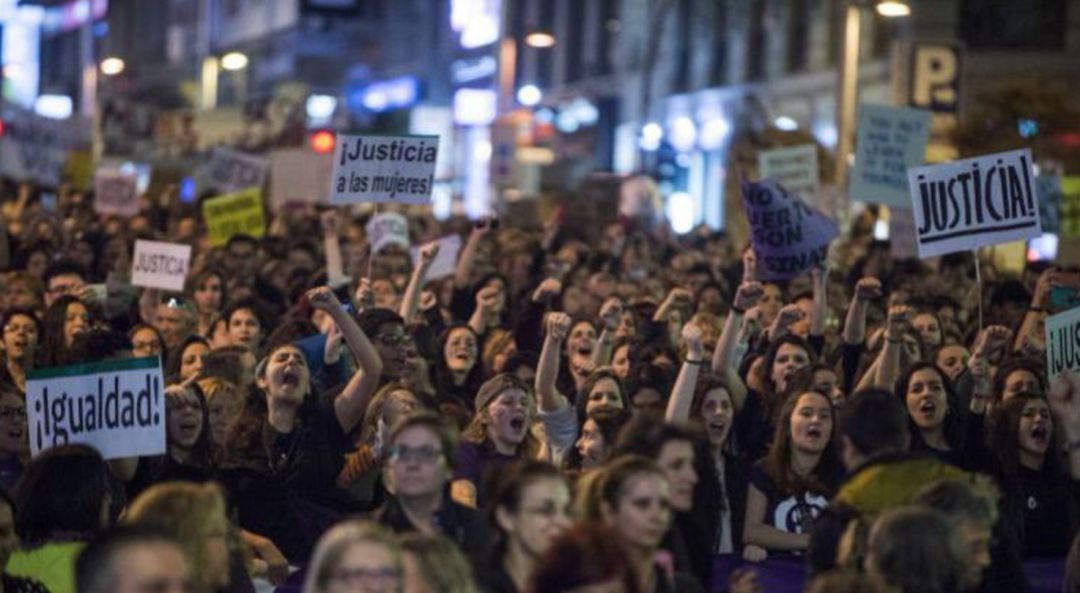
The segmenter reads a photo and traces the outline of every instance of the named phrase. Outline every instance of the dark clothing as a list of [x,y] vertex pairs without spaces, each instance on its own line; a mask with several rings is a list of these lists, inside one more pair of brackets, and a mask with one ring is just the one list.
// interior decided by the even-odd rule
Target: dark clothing
[[15,577],[4,573],[0,578],[2,582],[4,593],[49,593],[48,589],[38,581],[28,578]]
[[501,471],[521,458],[517,455],[506,455],[499,453],[489,440],[480,443],[462,442],[459,446],[456,454],[454,480],[467,480],[475,486],[477,507],[483,508],[483,496],[487,478],[494,472]]
[[[763,463],[759,462],[751,471],[749,483],[763,493],[767,501],[764,522],[767,526],[791,533],[811,533],[814,521],[828,505],[828,498],[831,494],[831,490],[817,491],[806,490],[792,493],[782,492],[766,470]],[[839,476],[831,477],[824,479],[826,488],[839,482]]]
[[21,477],[25,468],[17,455],[6,459],[0,459],[0,487],[8,492],[12,492],[16,484]]
[[655,569],[656,571],[656,582],[655,593],[704,593],[705,589],[695,578],[683,572],[677,570],[670,572],[664,567],[658,564]]
[[[475,563],[479,560],[486,557],[490,538],[487,521],[479,511],[456,503],[450,498],[449,491],[443,494],[443,502],[434,519],[436,528],[445,536],[456,544]],[[390,528],[396,533],[406,533],[418,531],[417,527],[412,522],[396,497],[387,494],[387,501],[372,516],[373,520]]]
[[[1022,466],[1019,469],[1019,485],[1021,489],[1008,501],[1020,509],[1018,531],[1023,558],[1063,558],[1068,552],[1076,528],[1077,504],[1080,487],[1062,473],[1032,470]],[[1013,521],[1018,520],[1014,513]]]
[[500,558],[493,556],[487,559],[487,562],[476,571],[476,579],[480,589],[486,593],[523,593],[518,589],[513,580],[505,568]]
[[766,407],[763,394],[748,388],[743,408],[737,413],[732,430],[738,452],[749,460],[755,461],[764,456],[768,448],[773,432],[773,421],[767,417]]
[[263,430],[263,451],[230,452],[230,457],[223,461],[222,479],[239,510],[239,522],[242,527],[271,539],[291,563],[300,564],[305,563],[321,534],[339,519],[348,505],[334,484],[344,464],[344,457],[354,447],[340,425],[331,404],[324,402],[302,406],[294,429],[289,433],[280,433],[267,423]]

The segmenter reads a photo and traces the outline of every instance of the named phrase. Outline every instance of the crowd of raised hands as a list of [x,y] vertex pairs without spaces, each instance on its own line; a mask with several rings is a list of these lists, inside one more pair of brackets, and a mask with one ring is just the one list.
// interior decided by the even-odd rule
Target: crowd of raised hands
[[[65,193],[55,211],[45,212],[29,188],[4,204],[0,423],[0,531],[5,590],[119,591],[125,553],[154,551],[197,591],[247,591],[264,582],[313,593],[345,591],[762,591],[757,573],[773,561],[807,565],[807,591],[1023,591],[1027,586],[1022,560],[1066,558],[1076,532],[1080,473],[1080,386],[1069,372],[1048,381],[1043,332],[1055,288],[1080,286],[1080,273],[1039,262],[1012,276],[984,262],[979,285],[971,255],[897,262],[857,224],[832,247],[828,265],[782,281],[764,276],[753,251],[721,234],[699,231],[680,238],[639,219],[593,224],[591,233],[573,233],[556,218],[541,227],[434,221],[421,211],[407,212],[415,254],[396,246],[372,254],[364,229],[370,214],[292,209],[274,213],[265,238],[235,236],[224,246],[209,245],[194,212],[156,200],[130,221],[96,217],[83,195]],[[167,385],[167,451],[161,456],[104,460],[93,448],[69,444],[29,457],[26,375],[44,367],[148,356],[159,356]],[[184,294],[130,286],[131,246],[138,238],[188,243],[194,249]],[[456,233],[463,239],[454,270],[435,270],[441,237]]]

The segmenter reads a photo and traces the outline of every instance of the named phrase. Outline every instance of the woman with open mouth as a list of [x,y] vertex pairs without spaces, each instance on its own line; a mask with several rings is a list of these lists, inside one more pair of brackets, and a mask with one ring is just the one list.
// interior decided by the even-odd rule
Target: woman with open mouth
[[950,381],[944,372],[933,363],[923,362],[910,366],[897,381],[897,395],[905,404],[908,413],[912,435],[911,450],[931,454],[945,462],[964,469],[979,469],[985,464],[985,448],[982,443],[981,422],[974,421],[965,423],[962,418],[957,396]]
[[165,388],[166,408],[166,454],[138,458],[133,478],[125,484],[128,495],[132,499],[156,483],[179,479],[213,479],[211,456],[212,450],[207,406],[201,389],[196,383],[170,385]]
[[337,298],[328,287],[319,287],[309,291],[307,297],[312,306],[324,311],[334,320],[357,362],[357,369],[342,390],[334,397],[312,392],[311,376],[304,353],[292,343],[271,346],[267,355],[256,367],[257,392],[246,399],[244,408],[230,429],[221,466],[223,479],[237,502],[241,527],[274,541],[291,563],[302,562],[308,558],[319,534],[340,517],[345,504],[334,487],[348,453],[355,449],[349,434],[359,423],[380,380],[383,365],[375,348],[350,315],[342,309]]
[[439,399],[460,407],[467,413],[472,413],[475,398],[484,377],[482,364],[478,364],[478,351],[480,340],[476,333],[467,324],[457,324],[444,331],[439,342],[441,355],[437,359],[432,373],[434,385],[439,395]]
[[1040,394],[1021,392],[1000,405],[993,413],[989,441],[993,462],[990,467],[1003,491],[1003,524],[1013,529],[1024,558],[1061,558],[1066,554],[1077,527],[1076,514],[1065,510],[1077,508],[1076,485],[1080,480],[1080,474],[1074,464],[1063,465],[1064,458],[1058,454],[1058,443],[1064,440],[1070,457],[1077,451],[1080,429],[1076,417],[1069,419],[1067,414],[1052,414],[1050,403]]
[[76,336],[90,329],[94,324],[95,318],[91,312],[79,298],[69,295],[65,295],[58,298],[47,310],[45,316],[45,331],[43,349],[46,358],[45,362],[47,366],[67,364],[71,356],[71,352]]
[[30,309],[12,308],[5,311],[0,321],[0,327],[3,331],[2,340],[5,365],[0,365],[0,383],[7,383],[25,393],[27,372],[35,369],[37,360],[39,343],[39,337],[42,333],[42,325]]
[[833,406],[828,397],[815,391],[800,391],[792,394],[782,406],[772,446],[767,457],[752,469],[747,497],[743,556],[747,561],[757,562],[765,559],[769,553],[800,553],[808,547],[813,522],[827,506],[829,498],[842,478],[843,472],[835,439]]

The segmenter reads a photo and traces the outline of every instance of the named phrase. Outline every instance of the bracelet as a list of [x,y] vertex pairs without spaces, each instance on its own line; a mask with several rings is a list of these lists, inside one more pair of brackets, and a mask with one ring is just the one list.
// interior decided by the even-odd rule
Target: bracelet
[[706,365],[707,361],[703,359],[701,360],[692,360],[686,359],[684,364],[697,365]]
[[1041,313],[1045,313],[1047,309],[1040,307],[1029,307],[1028,310],[1030,312]]
[[737,307],[731,305],[730,309],[732,312],[737,313],[741,315],[745,315],[747,311],[745,310],[747,309],[741,309]]

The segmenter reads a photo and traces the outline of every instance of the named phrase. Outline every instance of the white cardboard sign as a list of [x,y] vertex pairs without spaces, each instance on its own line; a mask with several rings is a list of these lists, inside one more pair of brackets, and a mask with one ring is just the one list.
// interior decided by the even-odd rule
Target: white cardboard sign
[[924,258],[973,249],[984,246],[1038,237],[1042,232],[1034,184],[1033,160],[1029,149],[1021,149],[942,164],[909,169],[908,175],[919,255]]
[[378,203],[428,204],[432,191],[438,146],[438,136],[359,136],[338,134],[335,146],[333,169],[331,180],[330,200],[331,204]]
[[907,170],[924,164],[926,147],[929,138],[931,113],[925,110],[868,104],[862,104],[860,108],[858,121],[855,165],[850,178],[850,194],[854,200],[906,207],[910,204]]
[[106,459],[158,455],[166,452],[166,404],[160,359],[152,357],[39,369],[28,373],[26,395],[31,452],[35,456],[46,449],[65,444],[85,444],[95,447]]
[[268,162],[266,158],[252,155],[228,148],[215,148],[206,170],[206,181],[222,193],[229,193],[240,189],[252,187],[262,187],[268,168]]
[[403,215],[391,211],[373,216],[366,226],[367,237],[373,253],[381,251],[386,247],[393,244],[406,248],[410,246],[407,221]]
[[114,168],[101,168],[96,172],[94,182],[95,188],[94,205],[95,211],[100,214],[130,217],[138,215],[139,211],[139,205],[137,187],[137,176],[133,173],[126,173]]
[[330,179],[333,168],[333,156],[329,154],[319,154],[305,148],[274,150],[270,156],[271,184],[271,201],[275,204],[284,204],[289,202],[312,203],[326,203],[330,192]]
[[759,178],[764,179],[771,178],[775,180],[789,192],[800,197],[809,204],[817,206],[819,187],[817,149],[812,143],[791,147],[762,151],[758,153],[759,167]]
[[1061,373],[1066,372],[1080,373],[1080,306],[1047,318],[1045,322],[1046,339],[1047,377],[1052,380]]
[[[456,270],[457,259],[462,245],[460,235],[454,234],[440,238],[436,241],[439,245],[439,252],[429,268],[426,276],[427,280],[437,280],[454,274]],[[414,267],[419,265],[420,259],[420,247],[414,247],[410,249]]]
[[183,291],[189,265],[192,247],[188,245],[144,240],[136,240],[132,271],[132,285],[150,288],[155,288],[179,292]]

